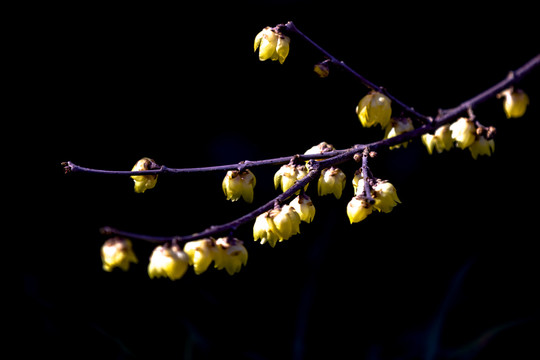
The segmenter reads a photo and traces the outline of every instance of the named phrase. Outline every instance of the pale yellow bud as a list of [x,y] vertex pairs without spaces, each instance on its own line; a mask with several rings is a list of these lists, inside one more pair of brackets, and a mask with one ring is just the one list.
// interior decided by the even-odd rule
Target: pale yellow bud
[[189,260],[189,264],[193,265],[195,273],[198,275],[206,271],[209,266],[214,259],[215,253],[216,252],[214,239],[210,238],[206,238],[204,239],[187,242],[184,246],[184,251],[187,255]]
[[[276,190],[280,185],[283,192],[284,192],[294,185],[297,181],[305,177],[308,173],[306,166],[302,165],[287,164],[280,167],[280,168],[276,173],[274,177],[274,183]],[[308,184],[304,188],[305,191],[309,184]]]
[[[137,175],[131,176],[135,183],[134,188],[135,192],[140,193],[144,193],[146,190],[154,188],[157,182],[158,174],[153,174],[151,175]],[[155,161],[146,157],[139,160],[134,166],[131,171],[137,171],[154,170],[160,168]]]
[[487,140],[483,135],[479,135],[475,142],[469,146],[469,149],[473,158],[476,160],[479,154],[480,155],[485,155],[490,156],[491,154],[495,149],[495,144],[493,139]]
[[363,198],[356,196],[355,195],[347,205],[347,214],[349,218],[351,224],[354,223],[359,222],[365,219],[373,210],[371,205]]
[[104,270],[108,272],[113,271],[113,268],[118,267],[124,271],[128,271],[130,263],[137,263],[138,261],[132,249],[132,245],[131,240],[117,237],[106,240],[101,249],[101,256]]
[[503,105],[507,118],[518,118],[523,116],[529,103],[529,99],[527,94],[519,89],[515,89],[511,88],[502,92],[499,96],[504,96],[505,100]]
[[227,198],[227,200],[236,201],[241,197],[247,202],[250,203],[253,201],[254,192],[254,188],[256,184],[256,179],[253,173],[248,169],[244,169],[246,170],[240,171],[234,170],[228,171],[225,177],[222,182],[222,187],[223,191]]
[[376,124],[379,124],[384,130],[390,121],[392,111],[391,106],[391,100],[383,94],[379,92],[372,91],[361,99],[356,109],[356,112],[360,121],[364,127],[370,127]]
[[229,237],[224,237],[216,240],[215,268],[219,270],[225,268],[228,274],[232,275],[240,271],[241,267],[247,265],[248,254],[247,249],[243,246],[243,242],[235,238]]
[[380,211],[386,213],[390,212],[397,204],[402,202],[399,199],[395,188],[390,182],[378,180],[376,184],[373,187],[374,193],[373,195],[375,202],[372,207]]
[[[411,118],[400,118],[398,119],[393,119],[390,124],[390,126],[386,129],[386,133],[384,139],[388,139],[410,131],[415,130]],[[399,148],[400,146],[407,147],[408,142],[403,142],[403,143],[392,146],[389,148],[392,149]]]
[[300,217],[301,221],[305,221],[305,222],[309,223],[313,220],[315,213],[315,208],[309,196],[305,194],[300,194],[295,198],[291,201],[290,206],[294,208]]
[[167,277],[172,280],[176,280],[181,278],[187,270],[189,261],[188,256],[182,251],[178,245],[174,245],[170,246],[159,246],[155,248],[151,256],[149,265],[148,266],[148,273],[150,278],[161,277]]
[[334,194],[337,200],[341,197],[346,181],[346,177],[342,170],[338,168],[331,167],[323,170],[318,181],[318,193],[320,196],[330,194]]
[[475,141],[476,137],[476,127],[473,121],[466,118],[462,117],[448,127],[451,131],[451,137],[456,143],[459,148],[464,149],[468,147]]

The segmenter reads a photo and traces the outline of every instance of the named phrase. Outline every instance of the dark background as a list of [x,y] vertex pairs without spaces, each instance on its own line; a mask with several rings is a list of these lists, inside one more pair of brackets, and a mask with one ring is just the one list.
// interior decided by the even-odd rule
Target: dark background
[[68,160],[86,167],[129,170],[144,155],[170,167],[212,166],[300,153],[324,140],[338,148],[379,140],[382,130],[362,128],[353,110],[368,90],[347,73],[332,68],[330,78],[320,80],[311,70],[323,57],[295,36],[286,63],[260,62],[252,47],[254,37],[262,28],[293,20],[298,28],[347,64],[422,113],[435,116],[439,108],[452,108],[497,82],[538,53],[537,31],[529,15],[533,9],[494,6],[478,8],[452,3],[427,5],[356,2],[261,1],[257,2],[184,3],[173,7],[158,5],[73,5],[24,9],[20,27],[27,36],[20,57],[21,130],[40,168],[26,179],[24,203],[18,211],[24,233],[16,254],[24,254],[22,300],[14,309],[21,315],[15,337],[29,340],[19,351],[58,358],[152,359],[310,359],[314,358],[401,359],[537,358],[540,265],[537,258],[537,135],[540,110],[539,69],[520,84],[532,100],[524,118],[506,120],[500,100],[493,99],[474,109],[479,122],[498,127],[495,154],[474,161],[466,149],[429,156],[419,140],[402,149],[383,151],[369,163],[375,175],[393,182],[402,201],[390,214],[374,213],[361,223],[350,225],[345,210],[353,192],[350,182],[358,164],[343,165],[348,178],[343,198],[317,197],[315,183],[307,190],[318,209],[313,224],[301,224],[302,233],[273,248],[252,241],[252,224],[243,225],[234,235],[244,241],[249,253],[248,266],[232,277],[213,268],[198,276],[190,270],[180,281],[150,280],[145,270],[154,245],[133,241],[139,263],[126,272],[105,273],[98,252],[105,239],[98,229],[107,225],[130,231],[159,235],[189,234],[231,220],[259,206],[278,194],[273,188],[274,167],[254,169],[257,180],[254,204],[226,202],[221,189],[222,173],[159,177],[157,187],[142,195],[134,193],[130,177],[64,173],[60,163]]

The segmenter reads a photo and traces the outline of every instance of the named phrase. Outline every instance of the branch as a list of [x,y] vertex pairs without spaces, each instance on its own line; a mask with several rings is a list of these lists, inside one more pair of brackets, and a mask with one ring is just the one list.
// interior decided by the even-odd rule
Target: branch
[[[108,227],[101,228],[102,234],[124,236],[129,238],[161,243],[170,241],[185,242],[221,234],[234,232],[238,227],[253,220],[259,215],[273,208],[275,203],[282,203],[291,197],[309,183],[317,178],[323,169],[349,161],[363,154],[363,168],[367,168],[367,155],[369,151],[388,148],[419,137],[457,118],[488,99],[492,98],[519,81],[540,64],[540,53],[501,81],[481,93],[453,108],[443,111],[434,119],[419,113],[396,98],[383,88],[374,84],[340,61],[317,44],[296,28],[292,22],[277,27],[297,34],[329,58],[331,62],[345,69],[368,87],[384,94],[405,111],[423,123],[421,127],[394,137],[367,144],[358,144],[346,149],[338,150],[312,155],[294,155],[300,160],[310,160],[310,169],[307,176],[298,181],[289,189],[260,207],[239,218],[224,224],[210,227],[201,232],[183,236],[153,236],[128,232]],[[279,165],[288,163],[293,156],[282,157],[255,161],[245,161],[235,164],[208,167],[192,168],[170,168],[163,166],[156,170],[136,171],[123,171],[92,169],[83,167],[68,161],[63,164],[66,172],[80,172],[113,175],[143,175],[169,173],[175,174],[184,173],[207,172],[238,170],[268,165]]]
[[411,115],[424,124],[432,123],[433,119],[418,112],[401,101],[390,93],[384,88],[375,84],[364,77],[343,62],[338,59],[308,37],[295,26],[291,20],[288,23],[281,26],[285,29],[300,36],[318,50],[334,64],[346,70],[359,80],[367,87],[375,91],[382,93],[403,109],[407,113]]

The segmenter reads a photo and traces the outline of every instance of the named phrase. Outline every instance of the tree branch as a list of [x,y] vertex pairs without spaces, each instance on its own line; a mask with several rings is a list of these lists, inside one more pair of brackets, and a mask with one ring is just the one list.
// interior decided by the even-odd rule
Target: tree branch
[[[300,160],[310,160],[310,169],[307,175],[298,181],[289,189],[260,207],[239,218],[221,225],[212,226],[198,233],[182,236],[155,236],[133,233],[108,227],[101,228],[102,234],[124,236],[130,238],[160,243],[170,241],[185,242],[234,231],[240,226],[253,220],[259,215],[273,208],[275,203],[282,203],[287,200],[309,183],[317,178],[323,169],[352,160],[355,155],[360,155],[364,152],[362,168],[367,167],[367,152],[391,147],[416,138],[454,120],[471,109],[501,92],[519,81],[540,64],[540,54],[534,57],[503,80],[477,95],[455,107],[441,112],[435,119],[419,113],[396,98],[383,88],[376,85],[363,77],[344,63],[336,58],[301,32],[291,21],[284,25],[278,25],[278,28],[285,29],[300,36],[322,53],[333,63],[345,69],[369,88],[384,94],[405,111],[423,123],[421,127],[394,137],[367,144],[358,144],[346,149],[338,150],[312,155],[295,155]],[[280,165],[288,163],[293,156],[281,157],[256,161],[245,161],[235,164],[195,168],[170,168],[163,166],[156,170],[136,171],[124,171],[93,169],[80,166],[68,161],[62,164],[67,172],[79,172],[112,175],[144,175],[170,173],[172,174],[237,170],[268,165]]]

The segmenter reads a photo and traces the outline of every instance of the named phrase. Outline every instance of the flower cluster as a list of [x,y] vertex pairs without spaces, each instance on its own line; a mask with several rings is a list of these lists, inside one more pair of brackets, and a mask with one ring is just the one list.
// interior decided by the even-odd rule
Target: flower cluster
[[[148,266],[148,274],[151,279],[155,278],[164,277],[174,280],[182,278],[187,271],[189,266],[193,266],[194,272],[198,275],[206,271],[211,263],[214,262],[214,267],[220,270],[225,269],[231,275],[239,272],[242,266],[247,264],[248,253],[244,246],[242,241],[232,237],[224,237],[216,240],[212,238],[207,238],[186,243],[182,249],[179,244],[175,242],[157,246],[152,252]],[[101,249],[101,255],[104,270],[110,272],[117,266],[124,271],[128,270],[130,263],[138,263],[137,259],[132,249],[131,240],[122,238],[116,237],[106,241]]]
[[473,158],[477,159],[478,155],[491,155],[495,148],[494,140],[495,128],[491,127],[487,128],[478,124],[469,118],[462,117],[450,125],[444,125],[438,128],[434,134],[423,134],[422,140],[430,155],[435,148],[438,153],[452,149],[454,145],[462,150],[468,148]]
[[347,213],[351,224],[364,220],[374,209],[380,212],[390,213],[396,205],[401,202],[399,199],[395,188],[390,182],[376,178],[370,178],[364,179],[361,170],[357,170],[353,179],[353,186],[355,195],[348,204],[347,209]]

